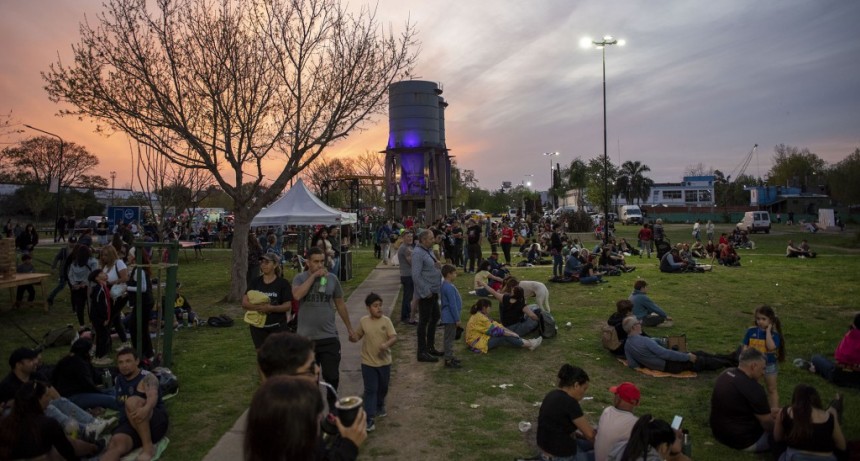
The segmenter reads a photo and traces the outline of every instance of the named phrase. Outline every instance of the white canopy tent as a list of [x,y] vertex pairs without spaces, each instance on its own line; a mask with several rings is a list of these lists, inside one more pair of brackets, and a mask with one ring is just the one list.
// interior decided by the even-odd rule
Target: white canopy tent
[[252,227],[273,225],[337,225],[352,224],[358,221],[356,213],[342,212],[328,206],[308,190],[300,178],[293,187],[282,197],[268,207],[260,211],[253,219],[251,225]]

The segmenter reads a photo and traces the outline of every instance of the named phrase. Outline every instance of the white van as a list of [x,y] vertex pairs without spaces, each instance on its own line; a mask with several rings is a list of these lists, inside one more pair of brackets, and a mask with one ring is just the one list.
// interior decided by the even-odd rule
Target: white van
[[621,223],[626,225],[631,224],[643,224],[643,218],[641,210],[639,206],[635,205],[623,205],[618,207],[618,215]]
[[762,231],[768,234],[771,228],[771,220],[768,211],[749,211],[744,214],[743,220],[736,224],[738,229],[752,233]]

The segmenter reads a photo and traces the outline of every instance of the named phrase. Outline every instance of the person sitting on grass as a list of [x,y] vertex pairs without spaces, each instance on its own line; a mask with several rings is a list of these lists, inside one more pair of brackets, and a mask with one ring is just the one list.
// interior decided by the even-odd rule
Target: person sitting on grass
[[563,276],[566,278],[578,277],[581,270],[582,264],[578,257],[579,250],[574,246],[570,251],[570,252],[566,259],[564,268],[563,272]]
[[793,242],[793,240],[789,240],[786,248],[786,252],[785,256],[791,258],[798,258],[806,256],[803,251],[797,246]]
[[593,445],[597,431],[588,420],[579,403],[585,396],[589,386],[589,377],[583,369],[565,363],[558,372],[558,387],[546,394],[541,404],[538,417],[537,444],[540,450],[541,461],[564,460],[584,461],[594,458]]
[[773,433],[775,442],[785,442],[787,449],[780,457],[779,461],[788,461],[802,457],[806,459],[813,458],[820,461],[834,461],[847,458],[845,437],[842,431],[840,421],[841,417],[842,401],[839,394],[827,410],[823,410],[820,396],[814,387],[804,384],[798,384],[793,392],[791,405],[783,407],[777,415]]
[[114,429],[106,452],[100,459],[104,461],[116,461],[137,448],[141,448],[141,453],[137,456],[137,461],[150,461],[156,453],[154,444],[159,442],[166,434],[168,427],[168,415],[161,396],[158,377],[146,370],[142,370],[139,366],[140,359],[136,350],[126,346],[117,353],[117,365],[119,373],[115,380],[116,399],[122,406],[119,425]]
[[625,256],[629,255],[630,256],[640,256],[640,251],[632,246],[627,242],[625,238],[621,238],[618,244],[618,250],[624,254]]
[[397,334],[389,317],[384,315],[382,309],[382,298],[377,294],[372,292],[365,298],[365,304],[370,314],[361,318],[354,336],[350,338],[350,342],[357,342],[363,338],[361,357],[361,368],[364,386],[364,407],[367,415],[366,428],[367,432],[375,431],[375,416],[386,417],[385,402],[389,387],[391,372],[391,348],[397,340]]
[[68,437],[60,423],[44,414],[50,402],[49,386],[40,381],[31,381],[21,386],[15,396],[10,415],[0,418],[0,459],[56,460],[58,459],[73,460],[97,455],[104,447],[103,443],[99,445],[82,440]]
[[835,363],[820,355],[813,355],[810,362],[800,359],[794,360],[797,365],[813,373],[817,373],[830,382],[838,386],[845,386],[860,387],[860,312],[854,316],[853,322],[836,348],[834,355]]
[[740,258],[736,251],[731,243],[726,243],[728,244],[721,245],[720,250],[719,260],[720,264],[730,267],[740,267]]
[[94,344],[89,339],[79,338],[72,345],[69,354],[58,361],[51,375],[51,382],[60,394],[82,408],[88,410],[92,408],[108,408],[119,411],[120,407],[113,395],[113,391],[108,389],[99,389],[95,382],[96,373],[91,361],[90,352]]
[[[474,277],[474,288],[476,296],[485,297],[490,296],[490,292],[487,288],[492,289],[492,285],[496,285],[497,289],[504,282],[503,278],[494,275],[490,273],[490,265],[489,261],[485,260],[479,264],[478,271]],[[490,283],[491,280],[496,283]]]
[[503,344],[533,350],[537,348],[542,342],[541,336],[530,340],[523,340],[517,333],[506,328],[501,324],[492,320],[489,316],[490,301],[486,299],[479,299],[470,309],[471,316],[467,324],[465,341],[468,348],[473,352],[485,354],[491,349]]
[[807,240],[803,238],[800,245],[800,249],[804,252],[806,257],[813,258],[817,257],[817,253],[811,250],[811,248]]
[[703,259],[708,257],[705,247],[701,241],[696,241],[690,248],[690,253],[693,258],[698,258]]
[[685,272],[688,267],[688,262],[682,259],[677,248],[672,248],[669,252],[665,253],[661,259],[659,268],[661,272],[668,273],[674,273]]
[[706,257],[711,258],[712,260],[716,258],[719,254],[717,247],[714,243],[713,240],[708,240],[708,242],[706,246],[705,247],[705,251]]
[[606,407],[599,418],[598,426],[599,430],[596,435],[594,446],[595,459],[604,460],[615,446],[628,440],[637,419],[633,412],[640,402],[641,394],[640,390],[632,382],[623,382],[618,385],[610,387],[610,391],[613,395],[613,405]]
[[642,322],[631,316],[624,319],[622,325],[628,336],[625,342],[625,354],[630,368],[647,368],[653,370],[676,374],[686,371],[713,371],[732,366],[732,360],[727,356],[719,356],[701,351],[693,353],[683,352],[667,349],[650,338],[643,336],[642,331]]
[[533,243],[527,253],[527,260],[529,264],[536,265],[543,265],[548,264],[548,261],[541,258],[543,254],[540,245],[537,243]]
[[538,327],[539,321],[538,315],[533,311],[531,307],[526,305],[525,297],[525,293],[522,287],[518,286],[512,286],[510,294],[505,294],[495,291],[492,287],[485,286],[489,292],[491,296],[495,297],[499,302],[500,319],[503,326],[521,336],[527,335],[531,333]]
[[595,258],[593,255],[589,255],[586,264],[582,265],[580,271],[579,280],[581,284],[593,284],[602,283],[606,282],[601,278],[604,274],[603,272],[599,272],[595,270],[594,262]]
[[677,446],[678,437],[676,431],[672,429],[669,423],[663,420],[654,418],[649,414],[645,414],[637,420],[630,433],[629,440],[616,445],[607,457],[609,461],[658,460],[670,459],[673,448]]
[[644,279],[639,279],[634,283],[633,290],[628,299],[633,303],[632,313],[638,320],[642,321],[644,326],[651,327],[666,324],[661,326],[672,326],[673,319],[648,296],[648,284]]

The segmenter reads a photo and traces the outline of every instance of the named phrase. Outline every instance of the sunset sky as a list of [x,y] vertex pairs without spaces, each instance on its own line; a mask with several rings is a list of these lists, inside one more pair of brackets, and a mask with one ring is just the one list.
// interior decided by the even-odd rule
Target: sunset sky
[[[442,84],[447,101],[446,128],[448,145],[461,168],[475,169],[481,188],[498,188],[503,180],[518,184],[531,173],[536,188],[545,189],[549,182],[549,162],[542,152],[559,151],[562,164],[603,154],[603,117],[600,50],[579,48],[580,37],[610,35],[627,40],[626,46],[607,48],[608,151],[612,161],[638,160],[652,167],[650,175],[657,182],[679,181],[686,167],[697,163],[731,173],[757,142],[759,148],[746,173],[763,176],[771,166],[774,145],[781,143],[808,148],[829,162],[839,161],[860,145],[860,1],[731,0],[712,2],[677,1],[469,0],[379,0],[377,14],[382,23],[399,28],[408,18],[418,26],[421,50],[415,76]],[[101,159],[100,174],[117,171],[117,187],[131,184],[129,145],[125,135],[106,137],[93,133],[94,123],[53,116],[60,107],[48,101],[39,73],[59,58],[69,62],[71,44],[78,39],[78,23],[101,10],[101,0],[0,0],[0,113],[12,112],[12,119],[59,134],[66,140],[82,144]],[[388,119],[379,118],[365,125],[367,129],[334,146],[327,155],[345,155],[385,149]],[[0,148],[35,133],[29,132],[0,139]],[[352,9],[367,2],[352,0]]]

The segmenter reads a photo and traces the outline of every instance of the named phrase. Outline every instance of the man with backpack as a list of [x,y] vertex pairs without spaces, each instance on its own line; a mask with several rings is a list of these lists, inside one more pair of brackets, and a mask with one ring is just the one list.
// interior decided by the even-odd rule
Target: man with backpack
[[389,264],[389,251],[391,243],[391,237],[392,233],[391,224],[391,220],[387,219],[383,225],[377,230],[376,239],[377,243],[380,247],[380,256],[384,264]]

